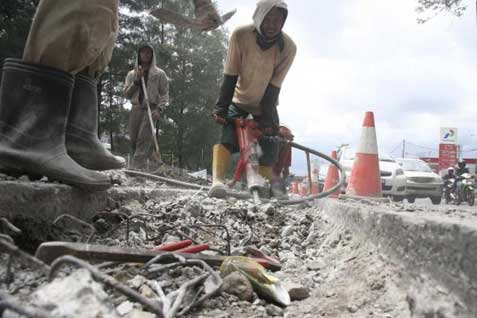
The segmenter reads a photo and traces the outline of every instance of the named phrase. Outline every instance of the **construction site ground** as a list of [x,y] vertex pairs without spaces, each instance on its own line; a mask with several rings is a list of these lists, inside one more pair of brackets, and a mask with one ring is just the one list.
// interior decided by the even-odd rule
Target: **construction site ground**
[[[432,205],[426,200],[417,200],[415,204],[346,199],[325,199],[294,206],[281,206],[274,202],[258,205],[248,201],[231,198],[224,200],[208,198],[205,191],[181,189],[143,178],[130,178],[121,171],[113,174],[122,183],[103,193],[88,194],[64,185],[0,176],[0,215],[24,231],[21,235],[10,234],[20,248],[32,255],[40,242],[48,241],[85,242],[93,231],[90,244],[150,249],[162,243],[191,237],[199,243],[207,243],[216,250],[227,251],[226,228],[230,235],[230,246],[233,251],[244,245],[255,246],[267,254],[280,258],[282,269],[274,274],[287,289],[293,289],[293,300],[288,307],[282,307],[254,296],[248,301],[226,292],[208,299],[185,315],[191,317],[401,317],[441,318],[446,317],[477,317],[477,208],[468,206]],[[13,282],[4,282],[9,258],[7,253],[0,253],[0,288],[26,308],[46,310],[54,317],[118,317],[141,318],[156,317],[141,304],[101,284],[93,288],[76,290],[70,286],[94,283],[71,269],[51,283],[44,272],[17,257],[13,258]],[[100,270],[147,297],[158,298],[148,285],[150,279],[137,264],[110,264]],[[194,278],[192,270],[182,269],[174,273],[157,277],[167,292],[177,287],[182,277]],[[93,230],[87,225],[64,219],[53,224],[54,220],[64,214],[72,215],[92,225]],[[220,227],[201,232],[193,224],[214,224]],[[136,216],[127,227],[120,215]],[[6,310],[3,317],[23,317]],[[46,291],[53,283],[57,293]]]

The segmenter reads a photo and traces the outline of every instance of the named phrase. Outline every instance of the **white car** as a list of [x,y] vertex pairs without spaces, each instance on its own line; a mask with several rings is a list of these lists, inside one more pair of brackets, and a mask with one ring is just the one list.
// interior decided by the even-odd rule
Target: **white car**
[[[395,201],[401,201],[404,199],[406,192],[406,177],[402,168],[393,158],[386,154],[380,153],[379,158],[380,173],[382,188],[382,195],[391,197]],[[338,151],[338,159],[346,173],[346,181],[349,180],[355,157],[355,149],[348,146],[346,147],[341,147]],[[341,191],[346,191],[346,188]],[[347,181],[345,185],[347,188]]]
[[419,159],[395,159],[402,167],[407,178],[406,189],[406,198],[408,202],[413,203],[416,198],[430,198],[433,204],[440,204],[443,190],[443,180],[438,174],[434,173],[427,163]]

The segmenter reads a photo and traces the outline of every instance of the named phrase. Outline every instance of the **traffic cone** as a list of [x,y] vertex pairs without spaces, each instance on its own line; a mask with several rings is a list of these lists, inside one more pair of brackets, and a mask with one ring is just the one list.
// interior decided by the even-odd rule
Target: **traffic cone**
[[378,151],[376,133],[374,120],[374,116],[372,112],[366,112],[359,147],[357,148],[354,162],[347,188],[346,194],[350,196],[367,197],[382,197]]
[[[339,174],[338,170],[336,166],[332,164],[330,164],[328,168],[327,176],[326,177],[324,186],[323,191],[327,191],[337,184],[338,184],[339,180]],[[338,189],[329,196],[337,198],[340,194],[340,189]],[[336,160],[337,160],[337,153],[336,151],[332,151],[331,157]]]
[[308,190],[306,184],[302,183],[301,186],[300,191],[300,195],[303,196],[307,196],[308,192]]
[[314,194],[318,194],[319,192],[319,183],[317,182],[312,182],[312,188],[311,193]]
[[299,188],[298,181],[294,181],[292,187],[292,193],[297,194],[299,194]]

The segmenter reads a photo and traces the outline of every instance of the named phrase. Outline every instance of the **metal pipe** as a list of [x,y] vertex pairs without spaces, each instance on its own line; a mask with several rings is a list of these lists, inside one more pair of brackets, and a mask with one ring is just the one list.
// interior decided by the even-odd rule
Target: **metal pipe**
[[307,193],[310,194],[312,193],[312,186],[311,171],[311,167],[310,154],[309,152],[305,152],[307,161],[308,179],[308,189]]

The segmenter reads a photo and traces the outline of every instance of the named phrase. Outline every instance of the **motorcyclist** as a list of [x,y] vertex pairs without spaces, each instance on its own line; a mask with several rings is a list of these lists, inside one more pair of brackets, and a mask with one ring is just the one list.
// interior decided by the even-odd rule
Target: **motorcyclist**
[[456,182],[456,188],[457,194],[459,194],[460,195],[462,187],[462,175],[466,173],[470,173],[468,168],[466,166],[466,162],[462,159],[461,158],[458,162],[456,172],[455,170],[456,177],[457,175]]
[[[445,187],[447,187],[452,181],[450,180],[454,179],[454,180],[456,179],[455,168],[453,167],[448,167],[447,172],[447,174],[443,176],[444,186]],[[455,181],[451,190],[451,191],[455,191]]]
[[447,172],[447,174],[443,176],[443,180],[446,182],[449,182],[450,179],[454,179],[456,178],[455,169],[454,167],[448,167]]

